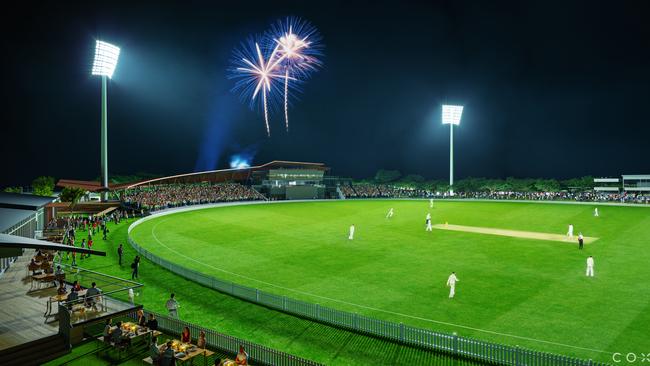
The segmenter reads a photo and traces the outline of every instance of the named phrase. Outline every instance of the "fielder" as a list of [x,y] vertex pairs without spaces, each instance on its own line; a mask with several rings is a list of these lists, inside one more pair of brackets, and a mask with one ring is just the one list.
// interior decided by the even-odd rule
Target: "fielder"
[[354,236],[355,228],[354,224],[352,224],[349,229],[349,236],[348,238],[349,240],[353,240]]
[[454,298],[455,294],[455,284],[460,280],[456,277],[455,272],[452,272],[450,276],[448,277],[447,286],[451,288],[450,289],[449,298]]
[[432,231],[431,216],[429,212],[426,217],[426,231]]
[[386,216],[386,218],[392,218],[394,213],[393,207],[392,209],[391,207]]
[[165,306],[167,309],[171,318],[178,319],[178,309],[181,305],[176,301],[174,292],[172,293],[166,303]]
[[573,234],[574,228],[572,224],[570,224],[568,228],[567,236],[572,240],[574,235]]
[[587,259],[587,263],[586,276],[590,277],[594,277],[594,260],[592,256],[589,256]]
[[595,208],[594,211],[594,217],[599,217],[599,215],[598,208]]
[[430,208],[433,208],[433,199],[430,199]]

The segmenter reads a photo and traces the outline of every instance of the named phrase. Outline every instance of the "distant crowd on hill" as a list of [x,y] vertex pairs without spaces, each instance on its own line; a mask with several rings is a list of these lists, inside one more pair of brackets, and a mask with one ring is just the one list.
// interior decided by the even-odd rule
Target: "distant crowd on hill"
[[650,204],[650,194],[637,194],[633,193],[619,194],[592,192],[569,192],[565,191],[553,192],[529,192],[499,191],[455,192],[453,197],[445,192],[435,192],[431,190],[392,186],[385,184],[371,184],[366,183],[362,184],[343,185],[339,187],[345,198],[435,198],[439,199],[446,198],[473,199],[516,200],[530,200],[539,201],[554,200],[573,201],[596,202],[610,202],[633,203]]
[[125,206],[148,211],[152,211],[167,208],[190,205],[222,202],[241,201],[263,200],[266,198],[252,188],[235,183],[210,184],[202,183],[195,184],[167,184],[143,186],[125,190],[120,195],[120,199]]

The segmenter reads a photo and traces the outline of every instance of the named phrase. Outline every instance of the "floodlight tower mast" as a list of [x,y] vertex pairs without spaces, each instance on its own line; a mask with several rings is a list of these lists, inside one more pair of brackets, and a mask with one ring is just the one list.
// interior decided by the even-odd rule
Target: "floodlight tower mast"
[[106,201],[106,191],[108,191],[108,163],[107,134],[107,79],[112,77],[118,61],[120,50],[119,48],[108,43],[100,41],[96,41],[95,57],[92,70],[92,75],[100,75],[102,79],[101,112],[101,164],[101,170],[102,200]]
[[453,129],[454,125],[459,125],[463,110],[463,106],[451,105],[442,105],[442,124],[450,124],[450,155],[449,178],[449,192],[452,197],[454,193],[453,190]]

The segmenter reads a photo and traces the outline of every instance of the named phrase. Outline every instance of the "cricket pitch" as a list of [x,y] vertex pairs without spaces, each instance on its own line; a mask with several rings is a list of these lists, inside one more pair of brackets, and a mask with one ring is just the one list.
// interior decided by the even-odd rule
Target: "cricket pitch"
[[[446,224],[437,224],[432,226],[437,229],[457,231],[476,233],[494,235],[513,237],[531,239],[563,242],[573,244],[577,244],[577,236],[574,236],[573,240],[569,239],[566,235],[546,233],[522,231],[501,229],[480,227]],[[584,243],[589,244],[599,239],[596,237],[590,237],[584,236]]]

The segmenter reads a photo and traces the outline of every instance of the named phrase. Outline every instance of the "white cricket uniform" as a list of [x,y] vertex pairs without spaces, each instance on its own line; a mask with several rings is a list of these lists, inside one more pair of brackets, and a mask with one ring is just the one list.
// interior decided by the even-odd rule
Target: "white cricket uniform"
[[594,212],[594,216],[597,217],[599,216],[598,208],[595,208]]
[[177,310],[179,306],[178,302],[174,299],[170,298],[166,303],[166,307],[168,311],[171,318],[175,318],[178,319],[178,315]]
[[433,199],[430,199],[430,208],[433,208]]
[[573,236],[573,234],[574,228],[572,224],[570,226],[569,224],[567,235],[568,236],[572,238]]
[[447,286],[451,288],[450,289],[449,298],[453,298],[455,295],[455,283],[459,281],[455,274],[453,273],[448,277]]
[[352,240],[353,240],[354,237],[355,227],[353,224],[351,227],[350,225],[349,234],[349,238],[347,239]]
[[387,214],[388,215],[385,217],[390,218],[392,217],[394,213],[393,208],[391,208]]
[[426,220],[426,231],[432,231],[432,225],[431,220],[432,219],[428,218]]
[[590,277],[594,277],[594,261],[593,257],[589,257],[587,260],[587,263],[586,276]]

